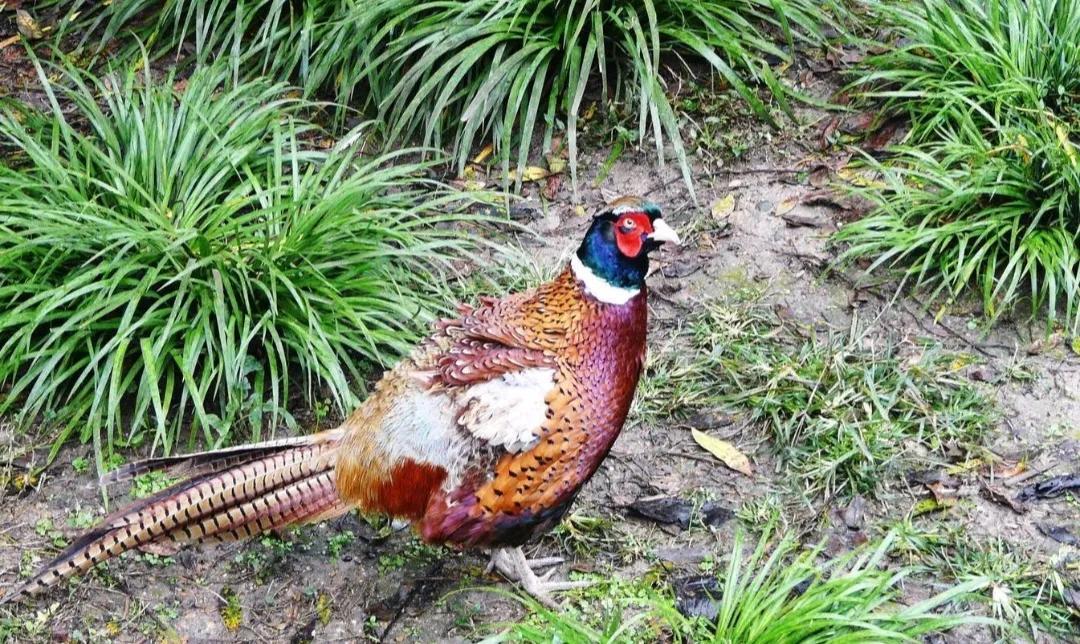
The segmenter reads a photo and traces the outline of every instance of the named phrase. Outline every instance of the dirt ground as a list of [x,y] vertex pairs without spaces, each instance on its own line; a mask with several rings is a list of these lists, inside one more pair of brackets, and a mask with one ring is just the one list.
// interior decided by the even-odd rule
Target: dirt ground
[[[656,170],[650,149],[625,152],[597,186],[607,150],[586,154],[579,179],[581,200],[589,215],[606,196],[641,193],[662,206],[671,225],[696,230],[684,247],[662,251],[651,279],[651,338],[661,338],[700,303],[751,283],[768,286],[767,304],[801,322],[822,329],[847,329],[855,315],[872,329],[867,337],[906,342],[929,338],[979,359],[969,373],[999,404],[1002,416],[985,448],[1006,462],[1027,459],[1027,472],[1001,484],[1011,492],[1039,477],[1075,472],[1080,462],[1080,358],[1063,342],[1047,342],[1039,322],[1005,321],[985,332],[971,307],[956,306],[938,320],[920,301],[886,283],[872,288],[857,287],[855,274],[828,274],[822,269],[835,257],[825,239],[850,212],[823,201],[787,206],[821,190],[814,168],[840,169],[851,153],[841,145],[818,150],[817,139],[832,114],[805,110],[802,124],[770,132],[761,124],[743,121],[733,133],[749,144],[739,159],[694,157],[697,197],[694,203],[674,166]],[[167,556],[132,553],[26,606],[0,608],[0,617],[21,625],[16,640],[173,641],[474,641],[525,614],[519,603],[492,588],[510,589],[499,577],[485,573],[485,555],[424,548],[407,532],[379,528],[352,515],[329,523],[300,529],[281,540],[188,549]],[[629,516],[626,506],[639,497],[658,493],[686,498],[704,494],[731,509],[786,486],[758,429],[735,419],[717,421],[723,435],[750,455],[757,474],[751,479],[720,466],[694,444],[687,424],[629,424],[571,512],[571,527],[532,546],[532,554],[566,556],[561,570],[595,571],[625,579],[641,576],[658,561],[692,569],[709,555],[727,553],[735,519],[709,531],[681,531]],[[31,489],[0,498],[0,587],[6,587],[55,553],[53,539],[74,537],[88,518],[105,512],[93,470],[77,472],[72,463],[91,456],[87,446],[68,446]],[[1080,535],[1080,506],[1068,496],[1034,503],[1024,515],[984,495],[975,477],[960,477],[959,499],[943,518],[977,538],[1001,538],[1036,559],[1057,561],[1076,556],[1077,549],[1051,540],[1038,529],[1039,524],[1063,526]],[[575,214],[568,180],[559,187],[545,214],[523,215],[536,234],[519,236],[521,245],[543,262],[554,262],[574,248],[588,224],[588,215]],[[805,539],[827,538],[830,552],[848,551],[857,541],[837,516],[844,509],[824,505],[795,511],[792,520],[813,527]],[[928,493],[923,487],[898,483],[867,506],[867,534],[901,516]],[[0,442],[18,463],[41,462],[48,448],[4,425]],[[595,517],[610,523],[607,540],[584,556],[566,535]],[[991,633],[972,629],[946,636],[944,641],[992,641]],[[808,75],[809,87],[821,95],[832,90],[831,80]],[[732,212],[714,216],[711,206],[733,195]],[[996,378],[1020,366],[1030,378]],[[124,504],[127,494],[116,489],[113,502]],[[538,204],[537,185],[525,191]]]

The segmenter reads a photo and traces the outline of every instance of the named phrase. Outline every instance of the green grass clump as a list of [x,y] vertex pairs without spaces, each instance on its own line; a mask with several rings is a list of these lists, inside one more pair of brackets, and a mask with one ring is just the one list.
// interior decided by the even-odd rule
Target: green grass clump
[[1075,0],[960,0],[924,0],[916,5],[879,6],[886,21],[894,25],[901,45],[868,59],[856,86],[870,98],[885,101],[885,110],[910,117],[910,134],[887,163],[870,162],[884,177],[884,184],[858,191],[877,205],[867,218],[842,228],[836,239],[849,244],[845,258],[874,257],[870,268],[900,267],[933,297],[950,299],[972,290],[981,297],[986,315],[993,318],[1026,301],[1033,312],[1046,311],[1051,320],[1065,318],[1076,329],[1080,323],[1080,74],[1080,3]]
[[689,183],[690,177],[678,125],[663,78],[666,68],[691,58],[716,71],[762,118],[771,118],[754,85],[767,88],[787,112],[791,91],[783,86],[766,60],[788,62],[795,43],[821,44],[821,27],[831,19],[819,3],[803,0],[773,2],[766,0],[622,0],[610,3],[593,0],[468,0],[460,3],[431,0],[373,0],[368,2],[255,0],[244,4],[233,0],[156,2],[124,0],[102,3],[85,0],[71,4],[67,15],[78,14],[77,27],[102,34],[105,43],[131,27],[157,52],[177,52],[185,45],[193,46],[200,61],[229,56],[238,73],[295,79],[310,94],[329,90],[338,101],[358,104],[385,121],[390,143],[417,138],[429,145],[451,147],[461,165],[477,145],[491,140],[506,170],[514,157],[519,169],[525,165],[536,133],[542,133],[546,152],[559,125],[565,128],[573,170],[576,166],[576,131],[587,88],[598,89],[603,108],[611,102],[636,117],[640,138],[651,134],[662,162],[664,141],[670,142]]
[[180,428],[189,420],[209,445],[222,444],[243,427],[256,440],[264,423],[291,422],[287,407],[298,396],[306,406],[328,395],[342,412],[357,402],[350,387],[371,367],[409,348],[426,321],[445,306],[445,277],[451,261],[465,256],[470,244],[452,224],[470,219],[457,213],[461,198],[424,179],[428,166],[393,157],[359,157],[356,148],[360,132],[329,143],[308,118],[315,105],[293,96],[287,86],[260,81],[232,84],[221,66],[201,69],[182,83],[171,77],[158,83],[132,72],[95,77],[69,68],[55,70],[61,83],[54,86],[38,68],[52,108],[47,118],[29,120],[10,110],[0,114],[0,136],[15,150],[0,169],[0,385],[9,388],[0,403],[0,413],[16,412],[24,420],[42,417],[64,427],[57,445],[73,433],[94,442],[100,469],[103,449],[151,438],[166,453],[177,445]]
[[694,411],[717,406],[739,413],[765,428],[783,465],[803,480],[808,493],[831,495],[876,494],[891,475],[928,453],[943,453],[949,445],[977,444],[993,422],[992,404],[958,371],[971,360],[929,344],[902,356],[898,347],[865,341],[856,330],[824,336],[798,334],[757,303],[732,301],[709,302],[690,322],[679,343],[689,343],[688,348],[666,350],[648,369],[639,398],[644,402],[638,411],[647,423],[662,418],[690,418]]
[[[675,641],[759,644],[917,641],[920,636],[966,624],[988,624],[988,618],[940,614],[940,608],[986,586],[986,580],[973,579],[913,605],[903,606],[895,603],[911,570],[889,571],[883,565],[893,539],[888,536],[878,547],[823,561],[821,547],[801,550],[790,535],[773,544],[771,529],[762,536],[750,556],[745,556],[742,532],[736,533],[724,572],[719,576],[718,613],[715,621],[682,615],[670,588],[657,589],[645,583],[611,583],[589,590],[598,606],[589,601],[572,603],[574,610],[554,611],[532,603],[533,615],[490,641],[553,642]],[[637,613],[627,619],[626,612]]]
[[893,556],[904,559],[922,576],[946,582],[964,583],[976,579],[987,580],[985,586],[977,592],[978,599],[987,605],[992,615],[1011,627],[1009,634],[1031,641],[1042,641],[1048,634],[1067,641],[1080,630],[1080,612],[1068,601],[1067,592],[1080,586],[1080,571],[1069,571],[1068,560],[1052,563],[1033,546],[1013,545],[1000,538],[973,538],[964,526],[922,527],[908,519],[897,524]]

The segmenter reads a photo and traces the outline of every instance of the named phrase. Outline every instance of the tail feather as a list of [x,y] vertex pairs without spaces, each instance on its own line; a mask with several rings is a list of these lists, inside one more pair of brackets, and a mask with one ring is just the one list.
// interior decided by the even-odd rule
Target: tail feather
[[[202,473],[107,517],[97,526],[83,535],[30,579],[0,599],[0,603],[43,591],[65,578],[86,572],[96,564],[147,544],[166,541],[180,543],[217,542],[247,538],[276,528],[329,518],[346,512],[349,506],[340,499],[335,484],[336,450],[339,434],[325,433],[284,444],[199,454],[197,464]],[[176,459],[154,459],[166,467],[189,462],[184,456]]]
[[[219,471],[227,466],[239,464],[291,448],[310,444],[312,436],[299,436],[240,446],[168,457],[157,457],[126,464],[102,476],[101,481],[105,485],[126,481],[148,472],[165,470],[192,475],[215,470]],[[333,430],[318,436],[337,437],[340,430]]]
[[280,526],[327,519],[345,512],[349,508],[336,498],[336,491],[329,493],[334,487],[333,471],[328,471],[277,489],[242,505],[212,515],[187,528],[191,532],[188,541],[215,542],[245,539]]

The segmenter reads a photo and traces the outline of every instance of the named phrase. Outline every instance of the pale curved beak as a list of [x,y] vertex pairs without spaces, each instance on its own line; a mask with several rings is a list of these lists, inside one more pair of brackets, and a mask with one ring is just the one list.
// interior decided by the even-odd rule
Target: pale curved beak
[[680,239],[676,231],[672,228],[660,217],[652,221],[653,232],[648,235],[648,239],[657,242],[666,242],[678,245],[680,244]]

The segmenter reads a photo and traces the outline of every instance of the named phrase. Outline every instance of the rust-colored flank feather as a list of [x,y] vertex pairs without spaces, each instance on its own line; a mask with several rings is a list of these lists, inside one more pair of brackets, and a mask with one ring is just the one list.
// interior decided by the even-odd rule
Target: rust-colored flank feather
[[[372,394],[339,428],[314,435],[180,457],[156,459],[127,467],[116,479],[157,468],[188,474],[186,481],[111,516],[76,541],[28,582],[7,596],[35,593],[123,552],[154,542],[212,542],[244,538],[284,526],[326,519],[356,508],[409,519],[425,541],[461,546],[516,546],[555,524],[604,459],[625,422],[644,361],[647,309],[645,289],[597,282],[607,269],[582,250],[578,256],[593,263],[594,271],[578,262],[538,289],[460,307],[458,317],[436,323],[433,334],[379,381]],[[649,228],[640,201],[619,202],[590,232],[593,253],[597,244],[614,244],[607,221],[623,223],[622,213]],[[591,289],[610,294],[620,303],[605,301]],[[643,247],[643,237],[630,239],[629,246]]]

